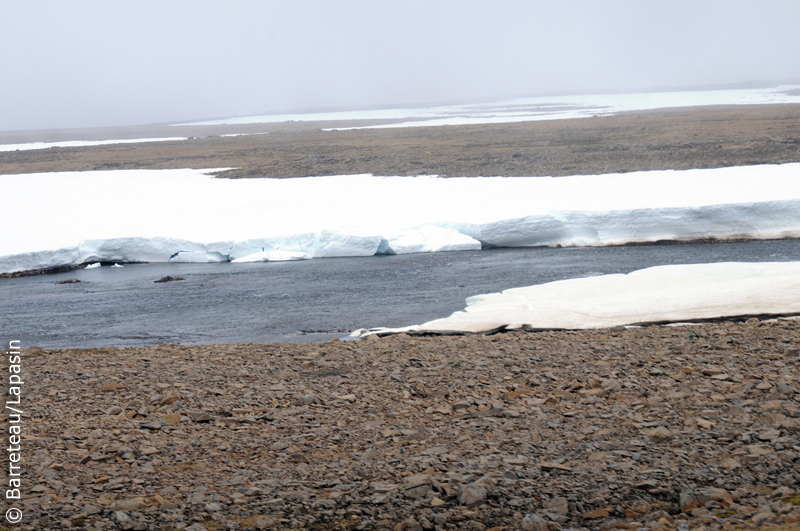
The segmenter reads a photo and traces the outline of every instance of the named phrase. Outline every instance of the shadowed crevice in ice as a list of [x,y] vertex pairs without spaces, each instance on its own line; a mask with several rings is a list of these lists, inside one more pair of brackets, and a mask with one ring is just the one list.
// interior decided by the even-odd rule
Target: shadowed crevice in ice
[[627,273],[565,280],[466,298],[467,307],[449,317],[402,328],[361,329],[353,333],[353,337],[399,333],[432,334],[490,333],[507,329],[540,330],[606,328],[626,325],[711,320],[741,316],[783,316],[800,314],[800,262],[780,262],[746,263],[728,262],[724,263],[658,266]]
[[95,262],[174,262],[263,261],[472,250],[484,247],[557,246],[602,246],[663,241],[800,238],[800,163],[700,170],[639,172],[565,177],[486,177],[470,178],[339,176],[287,179],[214,179],[204,170],[132,170],[0,175],[0,188],[20,204],[31,205],[29,217],[0,234],[0,273],[45,269]]

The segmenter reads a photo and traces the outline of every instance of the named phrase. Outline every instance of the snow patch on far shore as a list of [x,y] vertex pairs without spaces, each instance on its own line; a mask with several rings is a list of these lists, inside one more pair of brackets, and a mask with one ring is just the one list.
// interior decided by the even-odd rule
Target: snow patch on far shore
[[39,142],[15,144],[0,144],[0,152],[21,151],[52,148],[88,147],[93,146],[120,144],[155,142],[176,141],[188,140],[187,137],[166,137],[162,138],[119,139],[93,141],[70,141],[48,142]]
[[512,99],[486,103],[421,107],[265,115],[240,117],[180,124],[190,126],[296,122],[358,121],[371,120],[392,121],[388,124],[360,126],[345,126],[323,130],[330,131],[357,129],[511,123],[529,121],[582,118],[615,114],[622,112],[668,108],[719,105],[742,105],[792,103],[800,103],[800,96],[794,91],[800,87],[787,85],[769,88],[717,90],[694,90],[624,94],[595,94],[544,96]]

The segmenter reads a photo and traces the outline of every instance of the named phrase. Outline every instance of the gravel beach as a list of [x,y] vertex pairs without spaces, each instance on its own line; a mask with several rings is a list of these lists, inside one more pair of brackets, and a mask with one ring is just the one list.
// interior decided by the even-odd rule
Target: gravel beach
[[554,530],[570,528],[645,530],[747,528],[777,525],[796,530],[800,521],[800,320],[750,321],[591,331],[515,332],[486,336],[415,337],[400,335],[364,341],[287,344],[176,346],[74,350],[23,349],[21,356],[26,379],[22,392],[23,514],[27,529],[235,529]]

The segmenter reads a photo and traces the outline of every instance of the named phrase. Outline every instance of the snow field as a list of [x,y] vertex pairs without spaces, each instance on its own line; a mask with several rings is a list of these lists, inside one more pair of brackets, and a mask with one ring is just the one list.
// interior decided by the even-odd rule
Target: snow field
[[187,140],[187,137],[167,137],[165,138],[151,138],[129,139],[115,139],[95,141],[73,141],[47,142],[37,142],[17,144],[0,144],[0,152],[33,150],[57,147],[85,147],[105,145],[153,142],[176,141]]
[[203,173],[211,170],[136,170],[0,175],[0,194],[26,206],[26,220],[9,225],[0,234],[0,273],[95,262],[210,262],[242,260],[276,260],[466,250],[495,246],[596,246],[664,240],[800,237],[800,163],[701,170],[643,172],[551,178],[470,178],[339,176],[290,179],[217,179]]
[[625,275],[618,274],[566,280],[506,290],[502,292],[475,296],[467,299],[467,308],[448,317],[417,325],[394,329],[384,328],[354,331],[352,337],[398,333],[480,333],[503,329],[578,329],[603,328],[628,325],[702,320],[743,316],[786,315],[800,315],[800,262],[726,263],[660,266],[635,271]]
[[330,131],[355,129],[506,123],[528,121],[581,118],[622,112],[663,108],[717,105],[741,105],[791,103],[800,103],[800,96],[791,93],[800,86],[787,86],[753,89],[679,91],[624,94],[564,95],[520,98],[488,103],[426,107],[264,115],[231,118],[174,125],[210,125],[328,121],[375,120],[392,120],[397,122],[383,125],[334,128]]

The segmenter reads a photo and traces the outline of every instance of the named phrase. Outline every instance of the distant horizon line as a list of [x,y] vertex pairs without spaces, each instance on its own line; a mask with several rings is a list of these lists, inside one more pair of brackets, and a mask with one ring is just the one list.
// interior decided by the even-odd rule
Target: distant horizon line
[[754,80],[686,85],[668,85],[638,89],[563,90],[500,96],[421,102],[391,103],[362,105],[314,106],[259,112],[180,120],[171,120],[160,122],[70,127],[58,127],[39,129],[3,129],[0,133],[10,133],[27,134],[63,131],[71,131],[105,129],[126,129],[142,127],[155,127],[162,126],[173,127],[194,126],[199,123],[226,119],[262,116],[277,116],[291,114],[304,114],[397,109],[406,108],[413,109],[486,103],[515,99],[562,96],[619,94],[638,94],[672,92],[689,92],[719,90],[736,90],[766,88],[772,88],[784,85],[800,85],[800,77],[767,80]]

